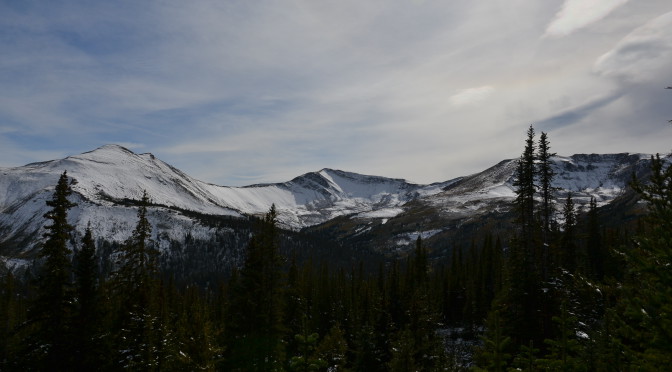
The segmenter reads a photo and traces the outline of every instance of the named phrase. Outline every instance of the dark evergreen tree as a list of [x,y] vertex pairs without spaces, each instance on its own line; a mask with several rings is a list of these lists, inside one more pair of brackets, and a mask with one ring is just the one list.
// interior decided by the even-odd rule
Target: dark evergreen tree
[[652,174],[648,183],[641,183],[637,180],[633,181],[632,186],[648,204],[649,213],[647,219],[649,230],[635,238],[638,245],[628,255],[629,272],[619,306],[621,323],[617,333],[621,345],[624,349],[631,370],[660,371],[668,369],[672,364],[672,288],[672,207],[672,167],[657,155],[651,159]]
[[147,216],[147,208],[150,202],[149,197],[145,191],[140,202],[137,215],[138,219],[135,227],[130,236],[122,246],[117,259],[116,268],[112,275],[111,283],[117,300],[118,332],[116,341],[119,367],[131,369],[155,370],[161,362],[157,359],[156,351],[159,346],[156,337],[157,331],[160,327],[156,309],[156,296],[158,288],[158,253],[151,238],[152,227]]
[[315,350],[318,345],[319,336],[317,332],[309,333],[305,316],[304,319],[301,333],[295,335],[294,337],[298,345],[297,351],[297,355],[291,357],[289,361],[289,366],[291,371],[303,372],[318,371],[327,367],[327,362],[316,354]]
[[321,341],[316,350],[316,356],[326,362],[327,371],[340,372],[346,372],[349,370],[345,367],[348,363],[347,357],[348,345],[344,334],[339,324],[335,324],[330,330],[328,334]]
[[393,351],[391,360],[389,362],[389,372],[397,372],[416,371],[421,369],[415,364],[415,352],[416,348],[412,331],[407,326],[405,328],[399,331],[396,339],[393,344]]
[[571,191],[567,196],[566,201],[563,208],[564,228],[561,241],[561,247],[559,264],[565,269],[572,273],[576,271],[577,262],[576,231],[575,233],[576,225],[576,212]]
[[24,299],[20,292],[20,282],[18,282],[12,272],[8,271],[1,279],[0,290],[0,370],[8,370],[21,369],[17,356],[22,345],[22,340],[17,334],[17,330],[21,324],[25,324],[26,311]]
[[102,309],[99,305],[98,290],[98,279],[99,273],[95,246],[90,225],[88,225],[82,240],[80,250],[75,253],[75,282],[77,305],[74,319],[73,348],[74,365],[76,370],[93,370],[100,367],[101,347],[99,340]]
[[521,240],[525,250],[531,251],[531,247],[533,242],[535,219],[534,220],[536,187],[535,183],[536,171],[535,161],[536,157],[535,153],[536,147],[534,139],[535,133],[533,126],[530,126],[527,133],[524,150],[517,164],[514,184],[516,196],[515,202],[517,210],[517,218],[520,229]]
[[548,243],[551,226],[551,222],[553,215],[553,193],[554,189],[552,185],[554,179],[555,173],[552,167],[551,157],[555,156],[555,153],[550,152],[550,144],[546,133],[542,131],[540,138],[538,148],[538,167],[539,189],[542,201],[541,206],[541,217],[545,241],[543,242]]
[[250,240],[244,266],[240,272],[240,279],[233,290],[230,311],[230,315],[233,319],[229,325],[229,344],[227,369],[232,370],[259,371],[281,370],[284,359],[283,341],[284,329],[282,321],[282,304],[281,258],[278,252],[278,233],[276,224],[277,214],[274,205],[260,223],[259,232]]
[[588,215],[587,227],[588,231],[588,235],[586,245],[588,273],[591,278],[600,281],[604,280],[605,272],[605,263],[608,259],[608,255],[603,246],[600,221],[598,216],[597,203],[595,198],[591,197]]
[[500,315],[498,310],[494,310],[490,315],[488,327],[488,332],[483,338],[483,345],[477,354],[477,363],[479,367],[474,368],[477,371],[505,371],[509,359],[511,358],[510,349],[511,338],[505,335],[504,329]]
[[70,342],[73,295],[72,290],[70,257],[71,251],[68,244],[73,227],[68,223],[68,210],[77,205],[68,199],[72,192],[67,172],[63,172],[58,181],[51,199],[45,203],[52,208],[43,216],[52,223],[45,227],[48,231],[43,235],[46,239],[40,252],[40,257],[44,259],[39,272],[37,291],[37,296],[29,312],[29,318],[36,328],[35,338],[27,343],[31,351],[27,357],[33,359],[39,369],[49,369],[55,371],[67,370],[71,368]]
[[581,346],[577,338],[577,334],[581,334],[577,330],[577,320],[575,316],[571,315],[567,308],[566,303],[562,302],[561,306],[560,315],[552,319],[556,322],[558,330],[556,339],[548,339],[544,341],[550,346],[549,353],[545,358],[538,360],[538,365],[546,370],[555,371],[562,371],[566,372],[575,371],[588,371],[587,364],[581,357]]
[[541,256],[539,259],[540,263],[540,273],[544,281],[548,279],[550,272],[550,256],[549,248],[551,237],[551,230],[553,222],[553,214],[554,210],[553,201],[553,197],[554,189],[552,185],[555,175],[552,165],[551,158],[557,154],[550,152],[550,144],[546,133],[542,131],[538,146],[538,156],[537,171],[539,183],[539,192],[541,197],[540,214],[542,237]]

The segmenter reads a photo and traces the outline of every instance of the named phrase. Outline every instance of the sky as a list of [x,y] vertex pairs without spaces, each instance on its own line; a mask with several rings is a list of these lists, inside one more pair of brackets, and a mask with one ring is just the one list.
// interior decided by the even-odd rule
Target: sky
[[421,0],[234,0],[62,1],[0,0],[0,167],[11,167],[82,153],[113,142],[139,153],[149,152],[199,180],[230,186],[286,181],[304,173],[329,168],[402,179],[425,184],[471,174],[521,154],[528,126],[547,133],[553,151],[561,155],[620,152],[665,153],[672,150],[672,90],[664,89],[672,84],[672,3],[668,0],[459,0],[443,1]]

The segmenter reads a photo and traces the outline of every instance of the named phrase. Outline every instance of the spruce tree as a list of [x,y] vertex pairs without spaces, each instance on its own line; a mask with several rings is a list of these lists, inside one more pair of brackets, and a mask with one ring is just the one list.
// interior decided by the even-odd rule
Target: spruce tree
[[603,281],[605,274],[605,262],[608,258],[603,245],[600,222],[598,216],[597,203],[595,198],[591,197],[588,214],[587,228],[588,230],[587,245],[586,249],[588,262],[588,273],[593,280]]
[[98,368],[101,350],[97,338],[101,320],[98,293],[98,267],[94,241],[91,228],[89,223],[82,239],[80,250],[75,253],[75,284],[77,304],[74,322],[73,342],[74,346],[74,361],[77,370],[92,370]]
[[39,255],[43,260],[38,279],[37,296],[29,312],[30,320],[36,324],[36,338],[33,343],[27,346],[33,348],[31,356],[42,369],[48,368],[54,371],[68,370],[71,366],[70,341],[72,306],[73,301],[70,257],[71,251],[68,244],[73,227],[67,222],[68,210],[77,205],[67,199],[72,193],[67,172],[64,171],[58,181],[51,199],[45,203],[52,208],[43,216],[52,223],[44,227],[48,230],[43,236],[46,238]]
[[326,361],[327,371],[340,372],[346,372],[348,345],[343,331],[337,322],[330,330],[317,347],[316,352],[316,356],[320,359]]
[[575,230],[576,226],[576,213],[571,191],[567,197],[563,209],[564,225],[564,229],[561,240],[561,249],[559,262],[562,267],[572,273],[576,272],[577,252],[575,240],[576,236]]
[[537,162],[537,173],[539,184],[539,193],[541,197],[540,216],[542,235],[542,242],[539,260],[540,270],[541,277],[545,280],[549,279],[550,269],[550,252],[551,228],[553,220],[553,194],[554,190],[552,183],[554,179],[555,173],[552,167],[551,158],[557,154],[550,152],[550,144],[546,133],[542,132],[539,140]]
[[230,332],[228,370],[261,371],[271,371],[280,369],[284,359],[284,352],[282,339],[284,335],[282,303],[281,258],[278,251],[279,235],[276,224],[277,216],[274,204],[269,211],[260,222],[257,234],[250,240],[244,265],[240,272],[240,276],[232,294],[230,313],[233,319],[229,327]]
[[620,342],[624,347],[632,370],[667,370],[672,364],[672,292],[672,211],[672,167],[657,155],[651,158],[652,175],[648,183],[642,183],[635,179],[631,185],[648,204],[648,214],[647,219],[649,231],[636,237],[636,247],[627,255],[629,266],[628,278],[624,286],[624,292],[619,306],[622,310],[620,327],[617,332]]
[[531,249],[533,235],[535,204],[534,198],[536,191],[535,179],[536,175],[535,159],[536,159],[535,153],[536,147],[534,139],[535,135],[535,131],[532,125],[528,128],[524,150],[517,164],[514,184],[516,197],[515,202],[517,210],[517,219],[520,229],[521,237],[525,250]]
[[155,336],[159,326],[155,307],[156,301],[158,266],[158,252],[154,247],[151,237],[152,227],[147,218],[147,210],[150,200],[145,190],[138,208],[136,226],[129,237],[122,246],[117,259],[116,268],[112,275],[112,284],[117,298],[119,330],[117,337],[118,355],[118,362],[121,367],[128,369],[136,369],[153,370],[159,362],[156,358],[157,341]]

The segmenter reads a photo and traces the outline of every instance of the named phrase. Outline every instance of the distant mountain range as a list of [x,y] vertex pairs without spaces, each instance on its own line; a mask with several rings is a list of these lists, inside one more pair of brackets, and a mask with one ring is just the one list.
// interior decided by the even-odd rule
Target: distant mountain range
[[[163,252],[169,254],[175,245],[195,240],[211,240],[212,236],[226,232],[234,235],[234,228],[211,220],[241,221],[264,214],[275,203],[281,226],[291,230],[319,233],[340,241],[367,242],[369,249],[390,253],[405,250],[418,235],[430,239],[482,216],[509,213],[514,196],[513,179],[516,160],[505,160],[480,173],[428,185],[418,185],[402,180],[326,169],[301,175],[288,182],[237,187],[218,186],[195,179],[150,154],[137,154],[119,145],[106,145],[92,151],[71,157],[12,168],[0,168],[0,259],[9,267],[23,266],[34,258],[45,221],[43,217],[48,208],[45,203],[51,196],[59,175],[65,170],[73,180],[73,201],[79,204],[70,211],[70,220],[80,235],[89,223],[99,241],[120,242],[128,237],[136,222],[136,204],[145,189],[151,198],[150,219],[154,228],[154,238]],[[578,205],[585,205],[594,196],[603,207],[624,193],[633,173],[645,174],[649,166],[650,154],[623,154],[557,156],[552,159],[558,201],[571,192]],[[238,236],[236,245],[244,245],[245,236]],[[230,255],[239,261],[240,253]]]

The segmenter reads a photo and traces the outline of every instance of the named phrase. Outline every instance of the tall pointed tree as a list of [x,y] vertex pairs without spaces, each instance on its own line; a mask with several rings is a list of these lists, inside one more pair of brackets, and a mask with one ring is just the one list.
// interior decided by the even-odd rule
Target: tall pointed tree
[[43,260],[38,279],[37,296],[29,314],[31,320],[35,323],[37,328],[36,339],[36,360],[45,363],[41,366],[55,371],[68,370],[70,361],[68,353],[71,315],[72,315],[72,290],[70,257],[71,251],[67,244],[74,226],[68,224],[68,211],[76,205],[67,198],[72,194],[70,181],[65,170],[58,181],[51,199],[45,203],[52,208],[43,216],[52,223],[45,227],[47,231],[44,235],[46,239],[40,252],[40,256]]
[[535,161],[536,157],[535,153],[536,147],[534,138],[535,136],[535,131],[532,125],[530,125],[525,142],[524,150],[517,164],[516,171],[516,176],[514,184],[516,197],[515,202],[517,209],[518,222],[520,227],[523,244],[528,248],[532,241],[535,203],[534,198],[536,192],[535,179],[536,172]]
[[575,240],[576,236],[575,230],[576,226],[576,211],[571,191],[567,196],[563,209],[564,225],[564,229],[561,240],[561,247],[559,264],[571,273],[574,273],[577,267],[577,252]]
[[137,213],[138,219],[136,226],[131,235],[122,246],[118,257],[116,270],[112,273],[112,281],[119,308],[119,326],[120,332],[117,338],[119,349],[119,362],[121,367],[129,369],[150,369],[158,363],[155,353],[157,339],[154,339],[155,331],[158,327],[156,312],[153,307],[157,288],[158,262],[158,252],[154,247],[151,237],[152,227],[147,217],[147,208],[150,202],[147,192],[144,191]]
[[98,303],[98,277],[99,273],[94,241],[90,224],[89,224],[82,239],[80,250],[75,253],[74,267],[76,304],[73,338],[75,370],[93,370],[100,366],[99,362],[100,352],[97,337],[101,319],[100,314],[101,310]]
[[552,200],[553,202],[553,188],[552,184],[555,174],[555,173],[552,167],[551,158],[557,154],[550,152],[550,143],[546,132],[542,132],[539,140],[538,149],[538,165],[539,192],[541,195],[541,218],[544,236],[544,243],[548,243],[550,229],[553,209]]
[[596,198],[592,197],[589,206],[587,226],[588,232],[586,252],[587,252],[588,268],[588,274],[594,279],[601,281],[604,279],[605,273],[605,262],[607,259],[607,254],[604,250],[604,246],[602,240],[601,228],[598,214]]
[[271,371],[280,369],[283,357],[282,294],[281,271],[281,258],[278,251],[279,239],[277,225],[277,213],[274,205],[260,222],[257,234],[250,240],[244,265],[240,272],[240,277],[232,291],[230,313],[232,320],[229,328],[230,332],[228,370]]
[[552,167],[551,157],[557,155],[551,152],[547,133],[542,132],[539,140],[537,162],[537,174],[539,185],[539,193],[541,197],[540,214],[542,241],[539,260],[540,262],[540,271],[541,277],[546,281],[549,276],[550,256],[549,248],[552,220],[553,222],[553,194],[554,190],[552,183],[554,179],[555,173]]

